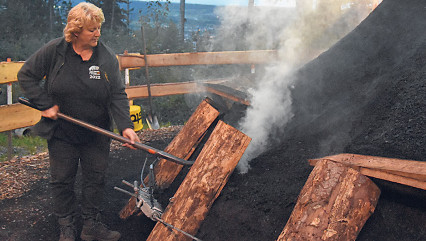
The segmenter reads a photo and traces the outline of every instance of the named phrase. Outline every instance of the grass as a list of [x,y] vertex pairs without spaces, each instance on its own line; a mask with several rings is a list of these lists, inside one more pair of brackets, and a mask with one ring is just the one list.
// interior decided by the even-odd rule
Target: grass
[[[39,152],[46,151],[47,149],[47,144],[46,140],[40,137],[36,136],[24,136],[20,137],[13,135],[12,138],[12,146],[14,151],[13,156],[17,155],[22,156],[29,155],[33,155]],[[0,147],[1,145],[0,154],[0,162],[6,161],[8,157],[7,158],[8,137],[8,133],[0,133]]]
[[[40,137],[36,136],[19,136],[13,135],[12,138],[13,156],[20,156],[33,155],[39,152],[47,151],[47,144],[46,140]],[[7,132],[2,132],[4,133],[0,133],[0,162],[6,161],[8,157],[8,136]],[[172,125],[170,121],[165,123],[160,123],[160,127],[168,127]],[[148,129],[148,125],[145,123],[143,123],[143,130]],[[119,134],[118,130],[114,128],[114,133]]]

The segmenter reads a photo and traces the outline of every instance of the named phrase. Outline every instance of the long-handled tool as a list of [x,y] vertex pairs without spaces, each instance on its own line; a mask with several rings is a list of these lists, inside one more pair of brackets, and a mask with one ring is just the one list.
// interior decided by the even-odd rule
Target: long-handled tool
[[151,91],[150,84],[150,80],[148,66],[147,56],[146,45],[144,29],[143,23],[141,21],[141,31],[143,46],[144,55],[145,69],[145,74],[147,83],[147,87],[149,99],[148,98],[149,104],[149,111],[148,116],[146,120],[148,125],[151,129],[159,129],[160,127],[157,116],[153,113],[153,107]]
[[[75,124],[104,135],[123,143],[131,144],[136,148],[143,150],[149,153],[166,159],[182,165],[191,165],[195,162],[185,160],[177,157],[168,153],[138,142],[135,142],[133,145],[131,140],[115,133],[93,125],[89,123],[71,117],[59,112],[57,115],[59,119],[60,118]],[[41,110],[37,106],[32,103],[27,99],[19,96],[18,101],[23,104],[38,110]]]

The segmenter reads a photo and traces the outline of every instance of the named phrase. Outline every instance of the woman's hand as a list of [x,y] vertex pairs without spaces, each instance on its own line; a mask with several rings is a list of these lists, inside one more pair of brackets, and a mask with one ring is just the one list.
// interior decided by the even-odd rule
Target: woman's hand
[[134,144],[136,142],[140,142],[140,140],[139,138],[133,129],[129,128],[126,128],[126,129],[122,131],[122,136],[127,138],[131,140],[132,142],[132,144],[128,144],[128,143],[123,144],[123,146],[127,147],[134,150],[138,149],[134,147],[131,145]]
[[56,120],[58,117],[57,115],[59,111],[59,107],[58,105],[54,105],[54,106],[50,108],[43,111],[41,111],[41,115],[44,117],[45,117]]

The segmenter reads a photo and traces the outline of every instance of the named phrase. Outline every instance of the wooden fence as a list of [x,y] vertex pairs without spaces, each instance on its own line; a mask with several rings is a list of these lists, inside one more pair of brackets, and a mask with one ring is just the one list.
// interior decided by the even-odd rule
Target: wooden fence
[[[146,55],[150,67],[191,65],[202,65],[206,64],[211,65],[236,64],[260,64],[274,61],[277,57],[277,52],[269,50],[259,51],[242,51],[220,52],[186,53]],[[247,100],[242,99],[237,96],[233,96],[224,92],[202,84],[211,84],[219,83],[224,80],[212,80],[202,83],[190,82],[186,82],[159,84],[151,84],[151,94],[153,97],[209,91],[222,96],[244,104],[248,104]],[[8,103],[8,105],[0,106],[0,132],[31,126],[40,119],[40,114],[30,108],[24,107],[19,104]],[[10,84],[17,81],[17,73],[24,62],[0,62],[0,84]],[[116,56],[119,61],[121,70],[145,66],[143,55],[135,54],[125,54]],[[148,97],[147,85],[126,87],[129,100]],[[11,91],[7,97],[11,99]]]
[[[146,56],[148,67],[178,66],[197,65],[217,65],[240,64],[264,64],[276,61],[278,55],[277,51],[271,50],[256,50],[252,51],[236,51],[214,52],[181,53],[167,54],[155,54]],[[23,61],[12,62],[9,58],[6,62],[0,62],[0,84],[7,84],[7,105],[0,105],[0,132],[8,132],[8,155],[10,160],[11,151],[12,130],[31,126],[38,122],[41,117],[40,112],[18,103],[12,103],[12,83],[17,81],[17,73],[24,63]],[[215,84],[218,84],[227,80],[220,79],[218,80],[210,80],[202,82],[184,82],[156,84],[151,84],[151,95],[154,97],[184,94],[198,92],[209,92],[249,106],[248,100],[231,92],[224,91],[223,88],[215,88]],[[120,64],[120,70],[124,70],[126,83],[129,83],[129,70],[146,66],[144,55],[123,53],[116,56]],[[147,85],[139,85],[126,87],[126,92],[130,100],[148,97]]]

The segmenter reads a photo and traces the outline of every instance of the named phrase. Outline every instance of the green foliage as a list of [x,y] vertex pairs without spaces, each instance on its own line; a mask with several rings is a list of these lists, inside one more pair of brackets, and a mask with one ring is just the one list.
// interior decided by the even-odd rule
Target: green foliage
[[[15,103],[17,102],[18,98],[19,97],[23,96],[22,92],[17,82],[13,82],[15,83],[12,83],[12,94],[13,92],[12,98],[12,102]],[[0,95],[0,105],[4,105],[7,104],[7,84],[2,84],[0,87],[2,91],[2,92]]]
[[106,29],[113,30],[117,30],[121,31],[127,28],[127,26],[128,12],[120,7],[118,3],[126,3],[129,1],[125,0],[91,0],[87,1],[90,2],[101,8],[104,14],[105,18],[105,23],[103,24],[103,28]]
[[101,40],[104,43],[109,47],[113,49],[115,53],[119,54],[120,53],[124,53],[125,50],[128,50],[129,53],[135,52],[139,52],[140,50],[140,41],[137,35],[133,34],[129,34],[128,35],[127,30],[114,30],[112,31],[108,29],[102,29],[102,33]]
[[193,111],[186,105],[184,95],[174,95],[172,96],[158,97],[154,99],[154,105],[156,113],[160,123],[171,123],[171,125],[180,125],[187,121]]
[[181,46],[179,42],[180,41],[177,41],[176,37],[179,36],[179,31],[177,27],[174,23],[170,21],[167,27],[163,28],[161,32],[160,31],[157,39],[162,40],[161,47],[164,53],[165,52],[169,52],[172,50],[178,50]]
[[171,122],[167,122],[165,123],[160,123],[160,128],[164,127],[168,127],[173,126]]
[[[149,22],[153,24],[154,26],[159,27],[161,26],[161,23],[167,21],[167,17],[169,13],[169,6],[170,2],[169,0],[166,0],[162,1],[148,1],[146,2],[147,6],[147,11],[146,16],[148,16],[148,20],[145,20],[145,22]],[[142,12],[139,13],[143,14]]]
[[[46,140],[40,137],[36,136],[27,136],[19,137],[13,136],[12,140],[12,144],[14,151],[13,155],[17,155],[21,156],[30,155],[36,154],[37,152],[46,151],[47,149],[47,144]],[[4,161],[7,160],[7,154],[8,138],[6,133],[0,133],[0,146],[2,147],[0,150],[0,161]]]
[[210,41],[211,35],[208,31],[207,31],[203,33],[199,30],[197,31],[192,33],[191,36],[192,40],[195,44],[196,48],[196,52],[205,52],[212,51],[211,40]]
[[31,1],[23,0],[0,0],[0,27],[2,30],[0,37],[0,59],[3,60],[9,57],[15,60],[25,60],[36,50],[42,45],[51,39],[62,35],[62,31],[64,26],[64,12],[69,8],[69,2],[56,0],[35,0]]

